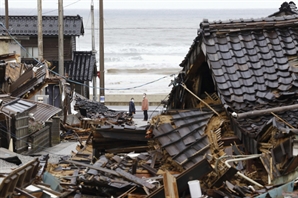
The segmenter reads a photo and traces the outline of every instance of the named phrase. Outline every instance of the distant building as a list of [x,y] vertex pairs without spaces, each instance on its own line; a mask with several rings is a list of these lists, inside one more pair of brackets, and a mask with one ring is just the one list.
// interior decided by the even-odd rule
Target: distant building
[[[84,27],[82,17],[76,15],[74,16],[64,16],[64,63],[65,73],[68,77],[69,80],[75,81],[78,83],[73,83],[77,92],[84,96],[89,97],[89,89],[85,89],[81,84],[86,84],[90,81],[92,81],[92,76],[96,74],[95,59],[95,55],[90,51],[76,51],[76,37],[83,36],[84,34]],[[35,64],[38,57],[38,25],[37,16],[9,16],[9,34],[5,27],[5,16],[0,16],[0,41],[1,46],[6,45],[0,49],[0,54],[15,53],[20,54],[21,62],[28,64]],[[58,38],[58,16],[43,16],[43,58],[51,63],[51,69],[58,74],[59,68],[58,59],[59,61]]]

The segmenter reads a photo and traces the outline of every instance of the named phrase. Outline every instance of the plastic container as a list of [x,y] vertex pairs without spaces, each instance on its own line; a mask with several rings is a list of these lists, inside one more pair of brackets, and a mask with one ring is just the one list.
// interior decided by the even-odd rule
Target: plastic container
[[199,180],[190,180],[192,181],[188,181],[189,188],[190,192],[191,198],[198,198],[202,197],[202,194]]

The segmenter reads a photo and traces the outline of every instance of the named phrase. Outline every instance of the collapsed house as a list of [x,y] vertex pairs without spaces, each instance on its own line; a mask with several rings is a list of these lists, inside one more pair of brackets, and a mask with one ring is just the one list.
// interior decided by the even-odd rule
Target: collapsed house
[[[274,189],[284,184],[292,187],[291,192],[294,186],[294,181],[297,176],[297,106],[297,52],[298,30],[296,26],[298,12],[294,3],[283,2],[279,11],[267,17],[254,19],[245,19],[209,22],[206,18],[201,24],[196,37],[187,55],[180,65],[182,70],[173,82],[173,87],[168,102],[168,122],[158,118],[152,131],[152,135],[173,158],[177,162],[187,168],[205,159],[213,166],[212,171],[203,177],[197,175],[194,179],[200,179],[206,195],[214,197],[226,196],[233,197],[254,196],[265,197],[268,193],[272,198],[284,192],[280,188],[277,194]],[[201,110],[199,118],[194,119],[197,113],[197,109]],[[205,126],[202,131],[201,126]]]
[[68,192],[78,197],[84,195],[128,197],[177,197],[192,194],[187,182],[199,180],[202,194],[211,197],[279,197],[295,195],[297,172],[297,96],[297,62],[298,30],[295,24],[298,22],[298,12],[294,3],[284,2],[279,11],[267,17],[258,19],[245,19],[209,22],[206,18],[200,25],[197,36],[181,64],[182,70],[172,83],[173,87],[168,100],[167,109],[164,113],[153,118],[149,125],[142,127],[128,126],[125,114],[111,111],[103,106],[79,97],[76,107],[80,114],[80,124],[67,121],[62,125],[65,131],[70,129],[78,133],[83,130],[88,132],[85,144],[81,144],[71,156],[62,158],[53,163],[48,164],[47,171],[59,180],[55,195],[62,197],[63,193]]

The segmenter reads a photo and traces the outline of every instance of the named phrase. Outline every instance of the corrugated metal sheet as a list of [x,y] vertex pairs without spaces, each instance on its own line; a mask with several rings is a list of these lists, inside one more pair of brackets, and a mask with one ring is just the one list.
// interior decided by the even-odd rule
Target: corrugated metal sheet
[[11,114],[22,113],[31,109],[37,105],[33,103],[32,103],[19,99],[15,100],[13,100],[7,103],[2,105],[1,111],[6,112],[4,113]]
[[173,119],[174,126],[170,123],[161,124],[153,130],[154,138],[158,140],[163,148],[170,154],[175,161],[182,165],[186,169],[203,160],[205,154],[210,152],[209,147],[209,142],[208,138],[204,133],[205,127],[211,117],[212,117],[213,113],[209,112],[205,112],[198,110],[189,111],[179,112],[176,114],[172,115]]
[[77,81],[92,81],[93,73],[94,73],[95,59],[95,55],[91,52],[93,51],[74,51],[73,56],[73,60],[72,64],[69,65],[67,72],[70,78],[71,79]]
[[[37,24],[37,16],[9,16],[9,29],[11,34],[14,35],[21,35],[25,36],[32,35],[37,35],[38,33]],[[74,16],[64,16],[64,35],[68,35],[79,36],[84,35],[84,29],[82,17],[78,15]],[[43,35],[50,36],[57,36],[58,34],[58,16],[44,16],[42,17],[43,29]],[[1,25],[0,27],[0,34],[3,35],[7,35],[6,31]],[[0,20],[4,25],[5,23],[5,16],[0,16]]]
[[47,104],[37,102],[30,100],[21,99],[13,97],[6,95],[0,95],[0,98],[3,102],[3,106],[2,111],[9,112],[9,110],[16,112],[20,109],[29,110],[29,113],[33,113],[34,116],[37,121],[46,121],[50,119],[52,117],[57,114],[61,111],[61,109]]

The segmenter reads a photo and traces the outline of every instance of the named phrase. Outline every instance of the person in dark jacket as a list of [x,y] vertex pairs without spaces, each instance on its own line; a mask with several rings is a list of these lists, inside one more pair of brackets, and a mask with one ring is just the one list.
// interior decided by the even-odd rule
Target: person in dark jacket
[[129,116],[133,116],[131,115],[135,114],[135,109],[134,98],[131,98],[131,101],[129,103]]

